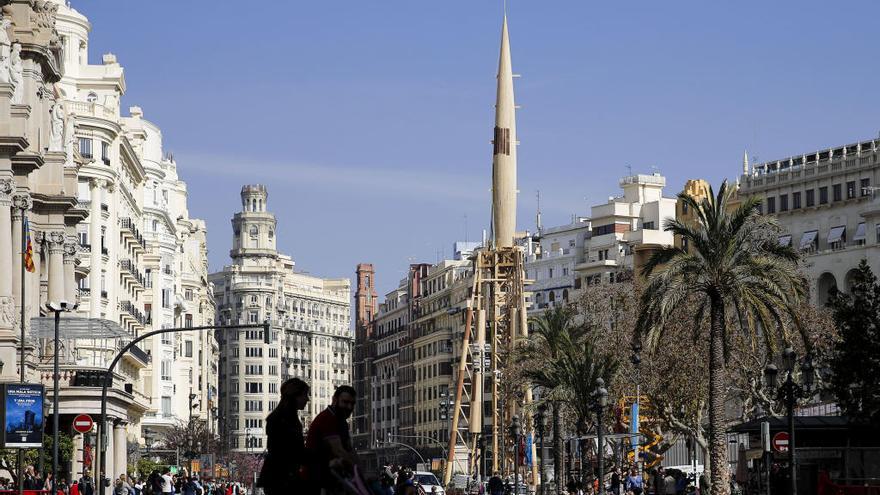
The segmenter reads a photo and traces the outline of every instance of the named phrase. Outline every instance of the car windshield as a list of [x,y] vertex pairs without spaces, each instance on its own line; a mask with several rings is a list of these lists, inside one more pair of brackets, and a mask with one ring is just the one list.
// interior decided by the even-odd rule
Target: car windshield
[[432,474],[416,474],[415,477],[415,481],[422,485],[427,485],[431,486],[435,485],[439,485],[437,478]]

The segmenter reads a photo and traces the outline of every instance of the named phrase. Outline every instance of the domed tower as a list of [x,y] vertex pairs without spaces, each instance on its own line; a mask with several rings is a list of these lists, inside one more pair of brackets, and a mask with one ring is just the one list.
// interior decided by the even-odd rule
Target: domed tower
[[243,185],[241,192],[242,210],[234,215],[232,220],[233,230],[233,244],[230,256],[236,261],[240,261],[245,258],[277,258],[276,241],[275,237],[276,221],[275,215],[267,211],[268,192],[265,185]]

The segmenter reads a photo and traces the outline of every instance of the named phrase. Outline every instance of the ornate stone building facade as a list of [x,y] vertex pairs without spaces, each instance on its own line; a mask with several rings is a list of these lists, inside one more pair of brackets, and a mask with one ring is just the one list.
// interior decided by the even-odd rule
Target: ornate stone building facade
[[292,258],[277,251],[276,218],[268,209],[268,191],[263,185],[247,185],[241,189],[241,211],[233,216],[232,264],[210,276],[217,308],[217,324],[271,322],[272,334],[269,345],[265,343],[262,330],[218,332],[217,337],[220,347],[220,434],[230,450],[257,453],[266,449],[264,417],[277,405],[280,384],[289,377],[301,377],[311,385],[311,398],[304,415],[306,424],[330,403],[334,389],[340,385],[353,383],[351,374],[353,342],[350,326],[350,281],[346,279],[324,279],[295,272]]
[[[60,366],[60,423],[67,432],[74,415],[86,413],[99,420],[101,391],[98,376],[127,342],[165,321],[156,315],[152,275],[159,274],[160,240],[147,229],[151,213],[173,218],[174,253],[169,257],[174,324],[185,326],[191,313],[194,326],[215,319],[208,286],[204,222],[188,218],[185,185],[177,179],[173,161],[156,159],[161,153],[161,135],[134,106],[128,119],[120,115],[120,100],[125,90],[124,71],[112,54],[104,55],[101,65],[88,63],[89,23],[87,18],[62,1],[16,0],[2,2],[0,26],[0,381],[19,380],[20,315],[23,310],[26,324],[26,380],[44,383],[52,395],[52,363],[55,355],[48,303],[65,301],[75,309],[62,315],[61,343],[57,350]],[[160,357],[166,350],[174,356],[172,404],[184,403],[167,417],[186,419],[190,383],[198,395],[196,416],[209,421],[216,381],[216,345],[211,334],[191,337],[193,348],[187,348],[187,339],[174,340],[170,345],[147,341],[128,352],[116,367],[108,397],[106,475],[114,477],[127,471],[129,443],[142,441],[141,426],[163,409],[162,395],[149,379],[159,374]],[[96,446],[95,434],[74,435],[76,453],[71,468],[74,477],[82,474],[85,445]],[[174,203],[150,209],[147,200],[157,185],[169,191]],[[33,270],[21,275],[22,237],[31,239]],[[26,216],[29,228],[24,234],[22,225]]]

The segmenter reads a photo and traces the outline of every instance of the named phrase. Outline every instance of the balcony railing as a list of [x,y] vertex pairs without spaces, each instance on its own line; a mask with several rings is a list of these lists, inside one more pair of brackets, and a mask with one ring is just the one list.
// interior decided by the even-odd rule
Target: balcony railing
[[142,312],[129,301],[121,301],[119,304],[119,309],[127,313],[139,323],[144,326],[147,322],[147,316]]
[[137,228],[135,221],[134,223],[130,217],[124,217],[119,219],[120,228],[129,232],[137,241],[142,247],[146,248],[146,242],[144,238]]

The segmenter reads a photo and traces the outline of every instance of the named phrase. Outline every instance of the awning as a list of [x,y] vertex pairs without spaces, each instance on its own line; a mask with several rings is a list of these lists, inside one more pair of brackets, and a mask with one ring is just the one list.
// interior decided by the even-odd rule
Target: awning
[[835,243],[845,239],[844,238],[846,226],[838,226],[832,228],[829,233],[827,240],[828,244]]
[[[123,339],[129,340],[134,337],[127,332],[118,324],[111,320],[96,318],[87,318],[62,315],[59,324],[59,334],[62,339]],[[31,319],[31,334],[37,338],[54,338],[54,316],[50,317],[36,317]]]
[[866,239],[866,225],[864,221],[858,224],[855,234],[852,239],[854,241],[862,241]]
[[809,248],[816,240],[818,231],[814,230],[815,231],[809,231],[804,233],[801,239],[800,246],[801,250]]
[[782,246],[790,246],[792,237],[791,235],[784,235],[779,237],[779,245]]

